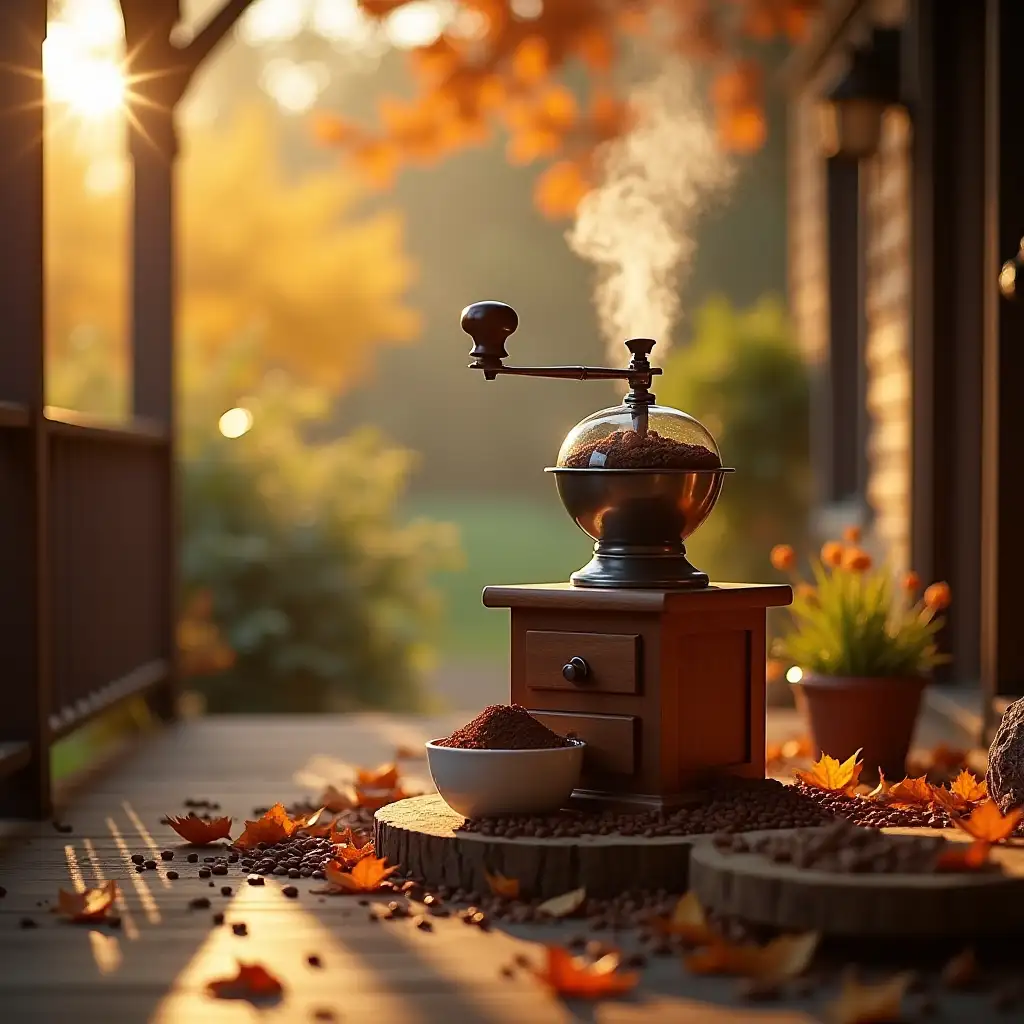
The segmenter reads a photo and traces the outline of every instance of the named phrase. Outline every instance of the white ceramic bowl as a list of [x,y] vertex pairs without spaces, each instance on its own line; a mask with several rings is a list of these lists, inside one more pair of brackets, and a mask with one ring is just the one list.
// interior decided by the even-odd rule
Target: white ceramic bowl
[[585,744],[575,740],[571,746],[534,750],[481,750],[438,746],[439,740],[433,740],[425,744],[429,771],[440,796],[456,812],[468,818],[517,814],[538,814],[556,811],[564,806],[579,781]]

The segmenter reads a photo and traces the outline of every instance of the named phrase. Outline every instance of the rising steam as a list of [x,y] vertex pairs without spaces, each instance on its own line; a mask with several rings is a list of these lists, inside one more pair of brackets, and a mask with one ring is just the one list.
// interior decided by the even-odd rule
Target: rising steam
[[601,330],[611,353],[620,358],[622,341],[638,335],[658,339],[662,357],[680,313],[680,289],[692,262],[695,247],[694,228],[701,213],[731,186],[736,168],[718,147],[715,132],[691,71],[676,61],[652,80],[636,87],[630,98],[635,124],[629,133],[611,142],[601,156],[599,186],[588,194],[579,207],[576,222],[566,237],[573,252],[597,265],[598,277],[594,294]]

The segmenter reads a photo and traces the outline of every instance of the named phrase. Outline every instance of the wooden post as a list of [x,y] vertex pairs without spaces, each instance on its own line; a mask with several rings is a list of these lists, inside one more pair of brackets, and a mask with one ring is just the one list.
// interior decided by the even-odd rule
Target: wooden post
[[47,0],[8,0],[0,6],[0,221],[4,254],[0,286],[0,400],[5,404],[0,417],[0,518],[5,556],[0,571],[0,649],[3,653],[4,710],[0,717],[0,743],[27,743],[29,753],[15,773],[0,782],[0,816],[41,817],[50,812],[50,749],[49,716],[52,709],[47,486],[47,442],[43,422],[44,388],[43,137],[42,45],[46,28]]
[[1024,301],[1020,296],[1008,301],[1000,298],[997,281],[1000,265],[1018,251],[1024,228],[1024,135],[1018,66],[1020,49],[1024,42],[1024,7],[1016,0],[989,0],[986,40],[986,233],[982,495],[982,629],[981,666],[987,731],[990,726],[996,697],[1024,695],[1024,646],[1019,638],[1024,617],[1024,588],[1020,585],[1024,563],[1024,531],[1020,522],[1024,505],[1024,475],[1020,470],[1021,420],[1020,397],[1024,389]]

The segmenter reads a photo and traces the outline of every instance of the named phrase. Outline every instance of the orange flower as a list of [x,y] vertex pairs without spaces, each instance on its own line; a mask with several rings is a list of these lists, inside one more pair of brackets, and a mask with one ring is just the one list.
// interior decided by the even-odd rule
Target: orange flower
[[927,587],[924,593],[923,598],[925,606],[933,611],[939,611],[948,608],[951,602],[951,589],[948,583],[944,582],[937,582]]
[[862,537],[862,532],[859,526],[852,525],[847,527],[843,530],[843,540],[850,544],[858,544]]
[[824,544],[821,550],[821,559],[824,564],[834,567],[838,567],[843,562],[844,549],[841,543],[833,541],[829,541]]
[[770,554],[770,560],[773,567],[780,571],[789,571],[794,568],[796,561],[796,557],[794,549],[790,545],[782,544],[773,547]]
[[920,578],[917,573],[911,570],[906,573],[903,578],[901,584],[903,590],[910,594],[916,593],[920,587]]
[[806,582],[802,582],[797,585],[796,592],[797,596],[811,604],[816,604],[818,596],[815,586]]
[[780,681],[784,674],[784,664],[777,659],[768,659],[766,663],[766,680],[770,683]]
[[842,562],[843,568],[855,572],[862,572],[871,568],[872,564],[871,556],[861,548],[853,547],[848,549],[844,552]]

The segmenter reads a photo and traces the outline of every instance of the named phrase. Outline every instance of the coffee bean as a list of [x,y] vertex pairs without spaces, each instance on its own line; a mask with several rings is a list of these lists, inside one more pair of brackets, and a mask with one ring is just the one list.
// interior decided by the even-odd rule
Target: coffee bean
[[137,873],[143,873],[146,869],[144,864],[138,864],[134,866]]
[[147,870],[155,870],[157,866],[157,862],[154,860],[146,860],[144,865]]
[[252,886],[263,886],[266,882],[262,876],[255,875],[257,876],[249,876],[247,879],[248,884]]
[[19,927],[23,929],[29,929],[38,927],[37,921],[27,917],[21,919],[19,922]]
[[281,891],[283,895],[289,898],[296,898],[299,894],[299,890],[294,886],[289,885],[284,887],[283,887]]
[[322,961],[319,955],[313,954],[307,956],[307,962],[311,967],[318,968],[322,967]]
[[70,824],[56,822],[53,822],[53,826],[58,833],[68,834],[73,831],[73,826]]
[[139,854],[131,854],[131,860],[134,865],[143,865],[146,859],[143,855]]
[[228,874],[228,869],[226,865],[222,864],[215,864],[212,869],[212,875],[223,876]]
[[160,856],[163,861],[169,861],[173,860],[174,856],[174,852],[170,850],[162,850]]
[[417,922],[417,928],[424,931],[433,931],[433,924],[428,918],[422,917]]
[[112,929],[120,929],[122,924],[121,916],[114,914],[106,916],[105,923]]
[[179,873],[172,869],[166,872],[166,878],[170,880],[177,880],[179,877]]
[[239,853],[233,851],[229,853],[227,858],[229,862],[233,863],[238,862],[240,858]]
[[193,909],[202,909],[209,908],[211,904],[209,898],[205,897],[198,897],[191,900],[189,906]]
[[225,885],[220,888],[220,892],[222,896],[228,896],[232,895],[232,887]]
[[0,898],[4,898],[7,894],[7,891],[5,887],[1,886],[0,887]]
[[235,935],[240,936],[246,936],[248,933],[247,925],[243,922],[237,922],[232,925],[232,930]]
[[225,919],[225,913],[218,911],[213,914],[212,919],[214,925],[218,926],[223,924]]
[[190,863],[196,863],[198,860],[198,853],[189,853],[187,856],[187,861]]
[[211,874],[211,869],[204,867],[199,869],[198,874],[199,879],[206,879],[210,878]]
[[204,863],[208,863],[212,864],[218,859],[212,856],[208,856],[203,858]]

